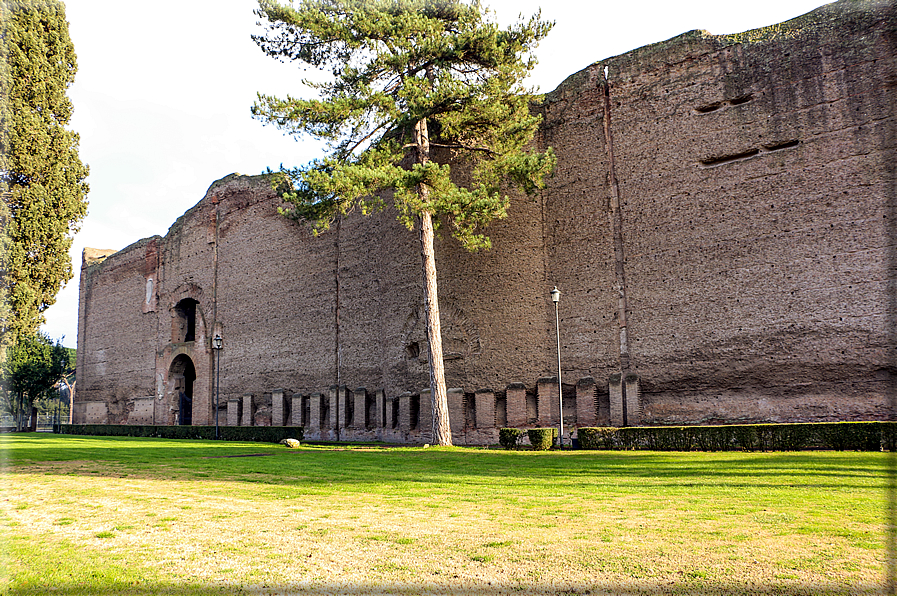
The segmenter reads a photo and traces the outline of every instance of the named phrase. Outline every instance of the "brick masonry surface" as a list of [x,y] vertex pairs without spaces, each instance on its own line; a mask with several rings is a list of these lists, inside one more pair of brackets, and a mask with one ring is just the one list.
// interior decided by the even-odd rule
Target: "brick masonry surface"
[[[498,426],[555,425],[559,414],[554,306],[547,293],[555,284],[563,291],[559,307],[565,424],[651,424],[884,419],[891,373],[887,285],[893,276],[895,179],[895,8],[891,2],[862,1],[833,3],[787,23],[735,35],[713,36],[696,30],[592,65],[570,77],[535,107],[544,117],[535,145],[554,148],[559,161],[555,175],[536,200],[514,197],[509,217],[490,226],[493,249],[471,255],[447,236],[436,243],[440,305],[451,421],[456,443],[495,442]],[[368,217],[352,214],[318,237],[277,213],[278,200],[264,178],[232,175],[213,183],[201,201],[176,221],[165,236],[143,239],[118,252],[85,249],[81,273],[75,423],[172,424],[189,402],[194,425],[214,420],[216,361],[211,339],[221,334],[219,420],[228,424],[303,424],[308,438],[427,442],[432,435],[427,346],[417,234],[404,229],[391,210]]]

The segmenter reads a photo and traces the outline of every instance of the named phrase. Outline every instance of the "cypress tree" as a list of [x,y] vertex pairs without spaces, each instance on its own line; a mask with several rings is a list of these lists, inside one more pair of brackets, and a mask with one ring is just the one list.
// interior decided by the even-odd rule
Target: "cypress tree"
[[44,319],[43,311],[54,303],[58,291],[74,274],[68,252],[72,239],[86,213],[88,185],[84,181],[89,171],[78,156],[78,134],[66,129],[74,109],[66,94],[77,70],[75,51],[70,38],[63,3],[57,0],[4,0],[0,5],[0,29],[2,33],[0,68],[0,193],[4,199],[0,211],[0,304],[0,352],[19,335],[35,332]]
[[[419,230],[426,303],[434,440],[439,445],[451,445],[443,362],[434,249],[434,226],[447,221],[455,238],[471,251],[491,246],[483,230],[492,220],[505,217],[510,201],[504,190],[509,183],[531,194],[541,188],[554,165],[553,151],[538,152],[529,147],[541,118],[529,112],[531,93],[521,83],[536,62],[530,53],[553,25],[536,16],[505,29],[498,27],[477,0],[467,3],[456,0],[306,0],[286,6],[272,0],[261,0],[257,15],[267,20],[267,34],[254,37],[261,49],[272,57],[330,71],[332,78],[325,82],[302,81],[318,95],[315,99],[278,98],[260,94],[252,110],[255,117],[295,135],[307,134],[329,142],[330,155],[305,166],[281,171],[278,181],[281,195],[293,205],[285,213],[312,226],[315,231],[326,230],[335,218],[357,209],[364,213],[384,207],[384,197],[390,195],[403,224]],[[451,172],[451,163],[462,162],[470,170],[469,182],[461,186]],[[436,152],[446,157],[439,162],[433,159]]]

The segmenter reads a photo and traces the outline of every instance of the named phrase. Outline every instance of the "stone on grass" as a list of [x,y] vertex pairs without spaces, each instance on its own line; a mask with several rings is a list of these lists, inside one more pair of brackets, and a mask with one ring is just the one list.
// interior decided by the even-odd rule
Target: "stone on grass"
[[300,441],[293,438],[287,438],[280,441],[280,443],[288,448],[296,448],[300,447]]

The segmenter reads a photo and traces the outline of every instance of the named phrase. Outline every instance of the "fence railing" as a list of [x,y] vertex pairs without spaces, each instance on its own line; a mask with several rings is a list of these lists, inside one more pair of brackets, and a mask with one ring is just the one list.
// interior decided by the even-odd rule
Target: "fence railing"
[[[53,432],[55,424],[64,423],[68,423],[68,417],[63,415],[61,420],[58,419],[56,414],[38,414],[37,419],[37,424],[36,428],[38,432]],[[0,416],[0,428],[9,429],[16,429],[16,419],[13,415],[5,414]],[[23,421],[23,428],[28,428],[30,423],[30,417],[26,417]]]

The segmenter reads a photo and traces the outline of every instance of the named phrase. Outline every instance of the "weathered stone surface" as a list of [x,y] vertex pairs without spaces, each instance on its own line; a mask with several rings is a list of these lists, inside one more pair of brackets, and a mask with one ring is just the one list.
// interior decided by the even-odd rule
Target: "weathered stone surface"
[[606,426],[609,424],[608,417],[608,413],[604,411],[604,420],[599,414],[599,406],[597,392],[597,385],[594,378],[586,377],[577,381],[576,390],[576,417],[578,426],[587,427],[592,427],[600,425]]
[[493,429],[496,425],[496,402],[495,393],[490,389],[480,389],[475,392],[476,429]]
[[[869,0],[830,4],[794,21],[738,35],[713,36],[697,31],[601,61],[570,77],[537,106],[544,119],[536,145],[554,147],[559,160],[556,174],[535,200],[513,196],[509,217],[489,227],[494,249],[470,255],[447,235],[436,244],[447,383],[463,391],[453,419],[480,441],[480,405],[474,396],[476,428],[469,428],[466,398],[480,387],[508,388],[496,395],[495,422],[521,427],[558,416],[544,406],[536,379],[557,375],[551,286],[564,292],[559,304],[565,411],[579,423],[680,423],[880,419],[886,416],[890,375],[887,284],[892,281],[893,218],[888,201],[895,201],[895,8],[893,3]],[[371,217],[348,216],[318,238],[275,212],[279,202],[264,178],[233,175],[214,183],[200,202],[175,222],[165,236],[143,239],[116,253],[85,251],[81,274],[75,422],[125,423],[142,418],[166,425],[178,419],[178,391],[190,389],[193,425],[213,421],[214,357],[209,338],[222,334],[220,399],[229,406],[243,398],[240,424],[285,424],[297,408],[276,397],[277,386],[309,396],[306,436],[322,440],[358,438],[425,442],[432,410],[418,392],[429,383],[417,240],[388,211]],[[363,403],[345,390],[346,384],[369,388]],[[586,376],[595,379],[594,393],[571,385]]]

